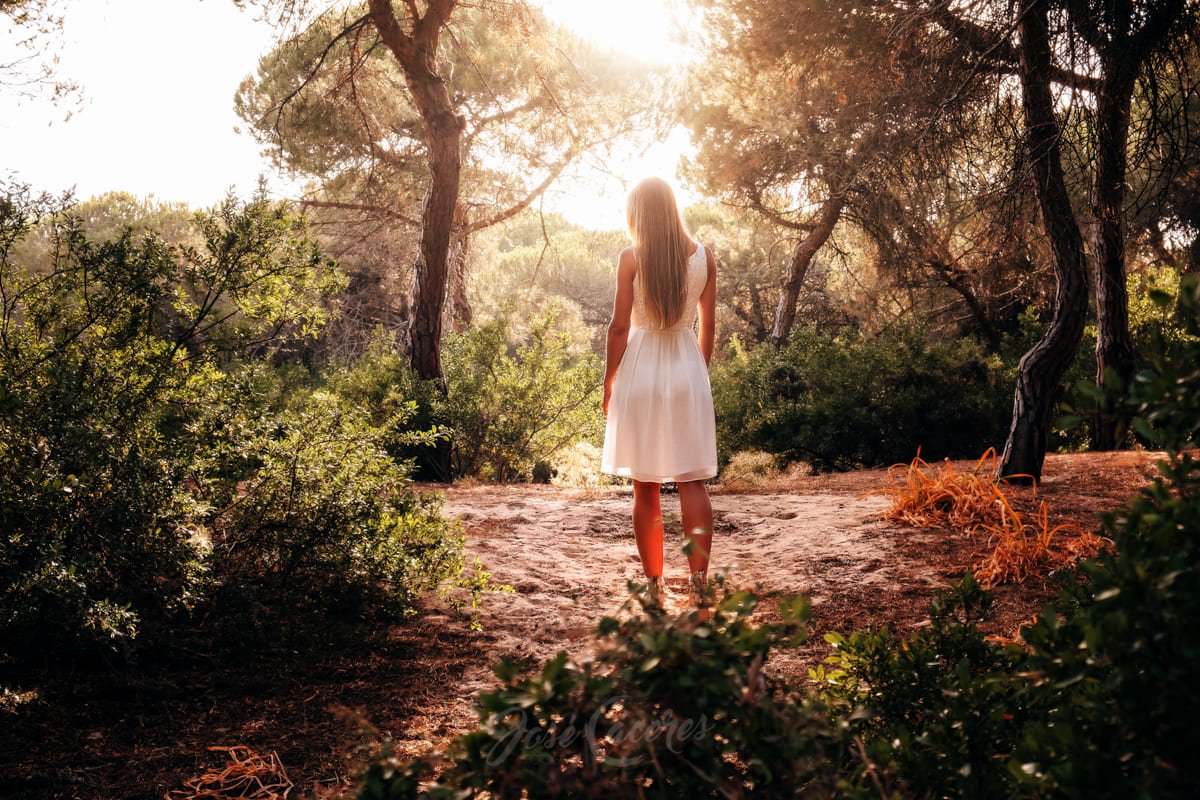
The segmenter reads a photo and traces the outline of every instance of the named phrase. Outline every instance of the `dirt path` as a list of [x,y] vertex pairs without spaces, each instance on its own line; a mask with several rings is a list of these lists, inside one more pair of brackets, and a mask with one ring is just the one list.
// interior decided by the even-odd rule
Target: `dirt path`
[[[446,511],[464,522],[470,555],[479,557],[496,581],[513,586],[514,593],[490,596],[480,616],[486,650],[497,658],[503,655],[547,658],[563,648],[579,653],[602,615],[618,613],[627,596],[626,581],[641,579],[642,573],[630,526],[630,490],[587,491],[535,486],[452,488],[446,494]],[[888,502],[878,496],[862,499],[829,493],[714,495],[714,569],[724,569],[730,585],[760,588],[763,592],[806,593],[820,607],[836,588],[850,584],[883,588],[913,583],[931,587],[941,582],[936,572],[900,552],[877,518]],[[677,497],[664,495],[667,536],[665,576],[672,596],[682,600],[686,591],[687,561],[682,552]],[[494,680],[485,668],[467,689],[481,688]]]

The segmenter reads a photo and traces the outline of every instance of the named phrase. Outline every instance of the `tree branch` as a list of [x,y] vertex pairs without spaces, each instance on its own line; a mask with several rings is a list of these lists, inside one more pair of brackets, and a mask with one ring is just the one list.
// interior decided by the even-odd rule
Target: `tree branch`
[[[982,58],[991,62],[987,65],[990,70],[999,74],[1018,74],[1020,60],[1019,52],[1007,34],[995,31],[983,25],[963,18],[951,11],[948,0],[940,0],[930,7],[928,17],[960,43]],[[1096,77],[1082,74],[1051,64],[1050,75],[1052,81],[1061,85],[1095,94],[1100,90],[1100,80]]]
[[311,208],[326,208],[342,210],[361,211],[376,216],[382,216],[392,218],[414,227],[418,225],[418,221],[404,215],[390,208],[368,204],[309,199],[302,199],[300,203],[302,211]]
[[540,183],[536,186],[521,200],[509,207],[483,220],[477,221],[468,225],[465,231],[469,234],[502,222],[513,217],[530,206],[532,202],[542,195],[546,190],[559,176],[575,157],[576,153],[573,147],[565,154]]

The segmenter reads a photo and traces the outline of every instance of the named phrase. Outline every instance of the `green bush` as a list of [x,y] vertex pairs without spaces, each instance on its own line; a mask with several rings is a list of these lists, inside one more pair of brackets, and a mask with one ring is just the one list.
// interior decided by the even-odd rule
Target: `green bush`
[[975,456],[1004,442],[1011,409],[1012,368],[971,338],[929,344],[913,329],[897,326],[871,338],[853,330],[835,336],[798,328],[783,348],[761,345],[748,351],[735,343],[726,357],[713,364],[712,379],[722,463],[739,450],[760,450],[775,454],[787,461],[805,461],[820,469],[842,469],[895,463],[911,459],[918,447],[926,458]]
[[821,702],[804,698],[762,670],[771,650],[802,642],[809,608],[799,598],[781,604],[781,622],[759,626],[749,622],[757,600],[748,593],[726,594],[708,622],[692,614],[671,616],[651,604],[647,595],[632,585],[640,608],[629,619],[604,618],[598,628],[599,657],[579,664],[562,652],[531,677],[521,678],[517,665],[504,661],[496,670],[504,686],[480,696],[481,727],[453,741],[438,781],[420,788],[435,766],[428,761],[402,762],[386,747],[365,769],[358,797],[367,800],[465,797],[483,791],[496,798],[545,797],[757,797],[833,796],[835,789],[853,789],[855,783],[839,776],[838,767],[854,758],[850,744]]
[[527,338],[516,344],[509,342],[509,322],[499,319],[447,338],[444,353],[447,393],[438,415],[452,431],[452,462],[455,475],[498,481],[531,480],[536,464],[550,462],[559,452],[576,442],[597,439],[604,423],[600,415],[601,364],[593,354],[579,352],[568,335],[555,330],[556,317],[553,311],[530,321]]
[[[538,466],[546,467],[563,458],[576,443],[598,441],[604,423],[600,413],[601,366],[596,356],[581,350],[570,333],[558,329],[558,314],[553,309],[527,322],[527,332],[515,341],[511,323],[504,317],[446,337],[442,355],[446,386],[444,392],[435,382],[417,380],[392,337],[380,330],[362,356],[353,365],[331,373],[329,387],[341,396],[369,410],[374,424],[390,427],[386,447],[396,458],[419,458],[430,450],[429,445],[449,441],[450,475],[432,475],[443,480],[462,477],[499,481],[529,481]],[[420,429],[427,435],[414,446],[411,436]]]
[[733,454],[721,470],[720,481],[724,487],[760,487],[781,474],[777,457],[761,451],[740,451]]
[[[367,421],[370,413],[330,393],[318,390],[284,413],[247,424],[242,421],[223,462],[243,464],[240,470],[215,469],[201,479],[203,492],[214,504],[206,520],[212,569],[222,597],[279,611],[305,605],[317,607],[384,607],[398,613],[411,613],[418,593],[461,585],[464,571],[463,542],[440,515],[438,498],[411,493],[408,466],[393,459],[385,449],[410,412],[407,407],[396,413],[399,419],[376,426]],[[428,434],[412,433],[406,441],[413,444],[430,439]]]
[[883,627],[845,635],[830,633],[825,637],[836,649],[828,664],[811,672],[814,679],[825,686],[829,696],[850,704],[856,711],[848,720],[863,743],[868,758],[895,776],[904,797],[1001,797],[1009,783],[1013,746],[1032,713],[1022,682],[1012,680],[1013,658],[1001,648],[987,642],[976,626],[984,619],[991,599],[968,574],[961,583],[938,595],[932,603],[930,626],[899,642]]
[[[1022,633],[1026,648],[985,647],[968,618],[953,625],[940,624],[890,649],[868,634],[839,640],[837,685],[856,693],[866,709],[857,727],[871,741],[870,753],[921,797],[956,785],[967,796],[1190,798],[1200,781],[1200,772],[1192,760],[1200,741],[1195,725],[1200,703],[1191,688],[1200,670],[1200,544],[1200,465],[1189,451],[1200,433],[1200,332],[1194,282],[1186,285],[1182,305],[1190,315],[1186,339],[1156,334],[1149,346],[1150,360],[1122,401],[1140,433],[1167,451],[1154,481],[1118,513],[1105,516],[1102,528],[1114,547],[1082,567],[1086,579],[1071,586],[1057,606],[1045,609]],[[966,586],[954,604],[965,610],[977,599],[975,590]],[[967,789],[983,773],[987,781]]]
[[[180,266],[170,248],[153,236],[137,238],[127,233],[110,242],[92,243],[82,236],[79,218],[56,214],[15,196],[0,202],[0,281],[5,293],[0,316],[0,650],[37,649],[53,642],[121,649],[137,632],[144,616],[161,617],[193,601],[203,569],[188,532],[189,501],[179,488],[187,470],[187,458],[165,434],[190,388],[204,380],[204,372],[180,355],[183,343],[166,338],[163,313]],[[47,272],[29,272],[10,260],[11,247],[41,221],[51,227],[55,257]]]
[[[466,584],[476,595],[487,579],[478,571],[463,578],[462,541],[449,530],[433,501],[410,494],[407,467],[385,454],[388,443],[417,446],[434,434],[406,431],[413,404],[399,400],[376,410],[313,389],[320,379],[285,363],[288,344],[315,332],[326,318],[327,299],[345,283],[335,265],[322,257],[299,219],[279,203],[231,200],[195,217],[198,245],[171,245],[152,233],[125,231],[109,242],[91,242],[73,210],[13,188],[0,202],[0,652],[0,659],[43,652],[48,648],[126,652],[152,626],[162,631],[214,597],[237,598],[281,616],[300,599],[342,604],[362,600],[408,610],[417,591]],[[42,237],[32,267],[21,262],[19,243],[32,235]]]

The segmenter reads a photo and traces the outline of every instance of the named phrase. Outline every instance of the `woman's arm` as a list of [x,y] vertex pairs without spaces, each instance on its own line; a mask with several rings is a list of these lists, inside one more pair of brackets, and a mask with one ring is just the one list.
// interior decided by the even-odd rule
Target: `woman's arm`
[[714,346],[715,332],[716,287],[717,274],[716,262],[711,248],[706,247],[707,267],[708,276],[706,285],[698,301],[699,321],[699,343],[706,365],[711,363]]
[[618,256],[617,281],[612,319],[608,328],[606,348],[606,364],[604,380],[603,409],[606,417],[616,372],[627,346],[633,300],[633,283],[637,265],[632,247],[627,247]]

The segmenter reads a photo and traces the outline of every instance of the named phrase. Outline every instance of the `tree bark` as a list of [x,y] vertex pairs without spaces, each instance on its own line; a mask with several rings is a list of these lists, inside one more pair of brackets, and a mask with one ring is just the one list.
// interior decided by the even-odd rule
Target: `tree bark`
[[[1097,364],[1096,383],[1104,388],[1108,370],[1113,370],[1123,385],[1127,385],[1134,371],[1134,348],[1129,326],[1126,275],[1126,231],[1125,218],[1127,154],[1131,101],[1138,67],[1120,47],[1110,46],[1102,55],[1102,80],[1097,102],[1097,130],[1095,176],[1092,195],[1092,239],[1096,268]],[[1092,434],[1092,449],[1113,451],[1121,442],[1123,425],[1120,417],[1101,407],[1096,412]]]
[[453,332],[461,332],[471,325],[473,315],[467,291],[468,287],[468,268],[470,236],[465,227],[457,226],[452,235],[449,257],[449,294],[446,307],[445,324]]
[[818,212],[816,221],[810,231],[796,244],[786,272],[781,282],[781,292],[770,339],[774,347],[782,346],[788,338],[794,325],[799,292],[812,259],[831,234],[845,205],[846,199],[844,194],[831,196],[825,200]]
[[370,16],[384,43],[393,54],[401,68],[414,105],[422,120],[427,148],[430,182],[423,204],[418,252],[415,258],[409,336],[411,366],[420,378],[444,382],[440,358],[443,309],[447,285],[450,242],[459,196],[461,169],[461,143],[466,121],[456,111],[445,81],[437,72],[436,62],[440,31],[456,5],[456,0],[428,0],[424,16],[415,16],[410,35],[402,30],[390,0],[369,0]]
[[1027,146],[1043,223],[1053,253],[1056,288],[1053,318],[1045,335],[1019,362],[1011,427],[998,470],[999,477],[1025,475],[1040,481],[1058,384],[1079,348],[1087,307],[1087,273],[1082,234],[1071,207],[1063,175],[1059,143],[1060,133],[1050,89],[1051,63],[1048,24],[1049,0],[1033,0],[1018,21],[1021,55],[1022,100]]

